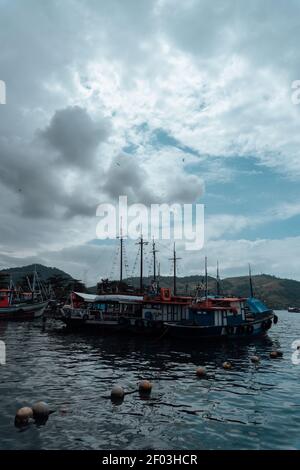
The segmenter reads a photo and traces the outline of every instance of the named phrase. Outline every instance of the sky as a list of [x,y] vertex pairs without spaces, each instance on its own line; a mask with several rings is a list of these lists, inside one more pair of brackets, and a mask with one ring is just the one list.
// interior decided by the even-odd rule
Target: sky
[[[214,275],[218,259],[222,277],[246,274],[250,262],[254,274],[264,273],[300,280],[300,236],[299,232],[300,212],[300,105],[292,100],[292,83],[300,78],[300,2],[295,0],[286,1],[192,0],[63,0],[0,0],[0,79],[6,83],[6,105],[0,104],[0,217],[0,268],[39,263],[60,268],[91,285],[101,278],[117,276],[117,240],[97,240],[97,206],[102,203],[116,204],[120,195],[126,195],[130,204],[174,203],[205,204],[205,244],[200,251],[187,251],[183,242],[177,241],[178,275],[202,274],[206,254],[210,274]],[[170,275],[172,243],[165,240],[157,245],[162,274]],[[125,243],[129,275],[136,274],[137,245],[128,239]],[[146,249],[145,273],[151,272],[150,244]]]

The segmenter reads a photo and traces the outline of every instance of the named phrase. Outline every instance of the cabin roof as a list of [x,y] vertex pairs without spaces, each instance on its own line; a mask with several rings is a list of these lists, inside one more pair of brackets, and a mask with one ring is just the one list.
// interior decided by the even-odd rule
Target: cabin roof
[[73,292],[75,295],[82,299],[86,302],[94,302],[97,296],[96,295],[83,293]]
[[129,303],[142,302],[143,300],[143,296],[126,295],[118,294],[105,294],[97,295],[89,294],[74,292],[75,295],[81,298],[86,302],[104,302],[111,301],[109,302]]
[[128,295],[120,294],[102,294],[96,296],[96,302],[107,301],[125,303],[129,303],[142,302],[144,298],[143,296]]

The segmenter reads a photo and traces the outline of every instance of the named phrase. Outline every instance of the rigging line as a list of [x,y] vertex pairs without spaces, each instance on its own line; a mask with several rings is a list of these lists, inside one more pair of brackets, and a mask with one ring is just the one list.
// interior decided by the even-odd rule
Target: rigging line
[[140,255],[140,246],[137,252],[133,267],[131,275],[132,280],[133,279],[135,271],[137,267],[137,263]]
[[113,275],[115,274],[116,270],[117,261],[119,253],[119,247],[116,247],[116,248],[113,259],[112,266],[109,279],[113,279]]
[[127,280],[129,277],[129,265],[128,261],[127,252],[124,244],[123,248],[124,260],[125,272]]
[[166,245],[159,240],[158,242],[157,240],[158,245],[161,246],[172,253],[173,253],[172,247],[171,249],[170,246]]

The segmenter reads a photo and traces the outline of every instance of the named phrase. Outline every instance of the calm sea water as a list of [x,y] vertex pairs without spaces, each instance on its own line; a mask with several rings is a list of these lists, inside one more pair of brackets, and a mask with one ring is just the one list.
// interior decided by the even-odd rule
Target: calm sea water
[[[7,343],[7,364],[0,367],[1,386],[0,419],[0,449],[235,449],[300,449],[300,365],[292,365],[292,340],[300,339],[300,314],[279,311],[279,323],[273,327],[266,338],[247,343],[190,345],[162,339],[158,341],[110,336],[92,337],[79,334],[66,334],[60,323],[48,320],[45,326],[40,321],[29,323],[0,323],[0,339]],[[38,400],[46,400],[55,411],[44,426],[32,424],[22,430],[14,427],[15,410]],[[121,384],[129,391],[134,391],[141,378],[148,378],[155,384],[150,399],[142,399],[138,393],[127,394],[121,406],[113,405],[108,397],[114,384]],[[196,379],[195,370],[198,365],[206,365],[208,372],[208,379]],[[284,354],[282,359],[271,360],[268,353],[275,348],[280,348]],[[234,369],[225,372],[221,367],[224,360],[233,361]],[[253,354],[261,355],[261,363],[257,366],[251,363],[250,358]]]

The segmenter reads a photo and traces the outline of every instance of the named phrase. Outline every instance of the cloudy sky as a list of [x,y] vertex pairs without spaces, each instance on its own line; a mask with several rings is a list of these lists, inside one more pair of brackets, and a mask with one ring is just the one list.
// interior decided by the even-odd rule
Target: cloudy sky
[[[208,254],[211,274],[218,258],[223,276],[245,274],[250,261],[256,274],[263,272],[300,280],[300,236],[299,232],[300,210],[300,106],[292,103],[292,82],[300,78],[300,3],[296,0],[254,0],[250,2],[213,0],[71,0],[0,0],[0,79],[5,81],[7,89],[7,105],[0,105],[0,192],[1,208],[0,267],[16,266],[37,262],[58,267],[92,284],[100,277],[117,274],[112,268],[116,247],[116,241],[100,241],[96,239],[96,208],[99,203],[116,201],[119,195],[127,195],[130,203],[175,202],[205,204],[205,246],[200,252],[187,252],[178,242],[179,275],[198,273],[203,269],[203,257]],[[162,272],[169,275],[170,269],[168,242],[164,241],[158,249]],[[132,241],[126,244],[130,275],[134,270],[136,247]]]

